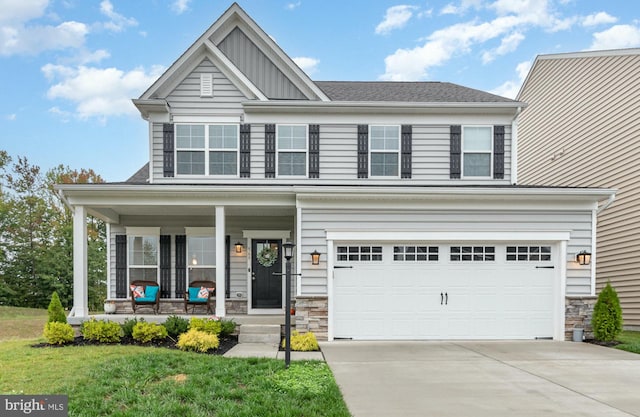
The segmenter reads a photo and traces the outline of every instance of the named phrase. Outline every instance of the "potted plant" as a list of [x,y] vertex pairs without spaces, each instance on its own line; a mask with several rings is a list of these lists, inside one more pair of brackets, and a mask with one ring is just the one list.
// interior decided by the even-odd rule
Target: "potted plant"
[[104,302],[104,312],[107,314],[114,314],[116,311],[116,304],[115,300],[109,300],[105,299]]

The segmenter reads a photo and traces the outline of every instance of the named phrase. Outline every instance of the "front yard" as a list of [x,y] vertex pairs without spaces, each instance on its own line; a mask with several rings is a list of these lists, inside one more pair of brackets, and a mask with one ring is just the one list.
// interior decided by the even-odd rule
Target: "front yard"
[[635,353],[640,354],[640,331],[624,331],[615,339],[622,343],[618,345],[617,344],[616,348],[627,351]]

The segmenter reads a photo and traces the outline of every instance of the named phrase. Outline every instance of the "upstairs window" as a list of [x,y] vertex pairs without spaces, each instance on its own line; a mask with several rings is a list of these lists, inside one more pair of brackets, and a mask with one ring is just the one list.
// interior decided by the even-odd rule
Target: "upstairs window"
[[393,177],[399,177],[400,134],[400,126],[370,126],[370,172],[372,177],[378,176]]
[[277,164],[279,176],[307,176],[307,154],[308,148],[307,129],[307,125],[278,125],[276,134],[277,140]]
[[479,127],[477,126],[464,126],[462,132],[462,155],[463,177],[482,177],[491,178],[492,156],[493,145],[492,138],[492,127],[488,126]]
[[238,176],[238,157],[239,129],[238,125],[200,125],[178,124],[175,131],[176,141],[176,175],[183,175]]

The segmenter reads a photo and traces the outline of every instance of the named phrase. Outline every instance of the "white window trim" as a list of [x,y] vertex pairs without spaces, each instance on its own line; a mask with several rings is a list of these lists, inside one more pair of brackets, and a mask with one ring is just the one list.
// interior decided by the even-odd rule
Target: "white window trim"
[[[389,124],[387,125],[369,125],[368,140],[369,140],[368,147],[368,167],[369,177],[374,178],[401,178],[401,148],[402,134],[400,125]],[[389,150],[374,150],[371,145],[372,138],[371,133],[372,127],[396,127],[398,131],[398,147],[397,151]],[[374,175],[372,169],[372,157],[371,157],[373,153],[383,153],[388,154],[396,152],[398,157],[397,162],[397,175],[393,176],[381,175]]]
[[[239,178],[240,162],[240,125],[237,123],[209,123],[205,122],[195,123],[183,122],[174,124],[174,138],[176,146],[174,146],[174,175],[178,178],[200,178],[204,177],[213,178]],[[179,148],[177,145],[177,125],[203,125],[205,129],[204,134],[205,138],[204,148]],[[228,126],[230,125],[236,126],[237,130],[237,137],[236,148],[211,148],[209,145],[209,126]],[[204,152],[205,156],[204,162],[205,168],[204,174],[178,174],[178,160],[177,156],[179,151],[191,151]],[[234,151],[236,154],[236,173],[232,175],[214,175],[210,174],[210,152],[220,152],[222,151],[230,152]]]
[[[486,179],[493,179],[494,151],[493,153],[494,145],[494,130],[493,125],[463,125],[461,129],[461,159],[460,163],[461,179],[477,179],[481,180]],[[489,151],[471,151],[467,153],[480,154],[484,154],[488,153],[490,155],[489,174],[488,176],[465,176],[464,169],[464,159],[465,155],[464,136],[465,138],[464,132],[467,127],[471,128],[475,127],[490,128],[490,137],[491,143]]]
[[[275,163],[276,169],[276,177],[289,178],[303,178],[308,177],[309,167],[309,159],[308,155],[309,149],[309,128],[308,124],[276,124],[276,133],[275,137],[276,143],[275,145],[276,149],[276,159]],[[301,126],[305,127],[305,150],[297,149],[280,149],[278,141],[279,135],[279,130],[281,126]],[[288,153],[304,153],[305,157],[305,173],[302,175],[286,175],[280,174],[279,165],[279,157],[281,152]]]
[[[131,268],[142,269],[156,269],[156,282],[159,282],[160,254],[160,227],[125,227],[125,231],[127,238],[127,249],[126,253],[127,263],[127,283],[130,284],[131,282],[130,272]],[[129,255],[130,247],[129,237],[155,237],[157,241],[157,262],[156,266],[140,265],[130,265],[131,260]]]
[[[188,287],[191,280],[189,269],[216,269],[215,261],[218,257],[214,257],[214,264],[202,264],[192,265],[191,260],[191,254],[189,246],[189,237],[203,237],[212,238],[214,242],[214,253],[217,253],[215,227],[185,227],[187,259],[186,258],[187,272],[187,277],[186,287]],[[213,280],[215,282],[215,276]]]

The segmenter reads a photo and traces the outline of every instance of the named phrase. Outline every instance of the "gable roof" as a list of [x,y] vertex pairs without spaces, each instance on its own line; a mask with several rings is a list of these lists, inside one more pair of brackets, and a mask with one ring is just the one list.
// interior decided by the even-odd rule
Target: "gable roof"
[[331,100],[340,101],[363,102],[367,101],[376,102],[395,102],[434,103],[438,102],[447,103],[475,103],[516,102],[513,100],[482,91],[447,82],[363,82],[341,81],[319,81],[315,83],[327,94]]

